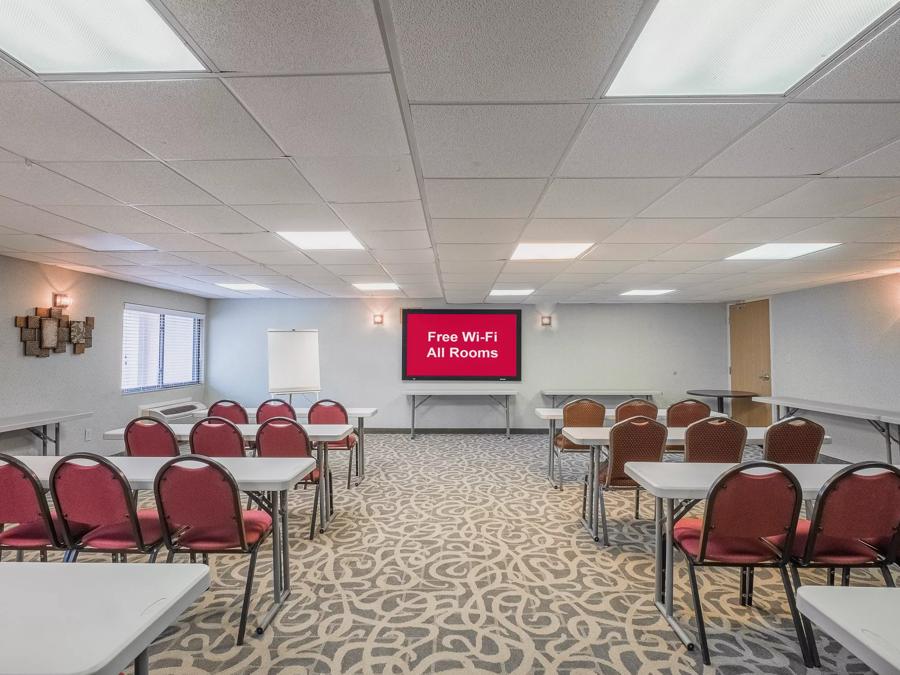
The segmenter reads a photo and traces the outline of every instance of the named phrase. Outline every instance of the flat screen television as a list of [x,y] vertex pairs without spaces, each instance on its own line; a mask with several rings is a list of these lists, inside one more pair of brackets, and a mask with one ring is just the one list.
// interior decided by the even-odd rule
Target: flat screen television
[[521,310],[404,309],[402,315],[402,378],[406,380],[521,381]]

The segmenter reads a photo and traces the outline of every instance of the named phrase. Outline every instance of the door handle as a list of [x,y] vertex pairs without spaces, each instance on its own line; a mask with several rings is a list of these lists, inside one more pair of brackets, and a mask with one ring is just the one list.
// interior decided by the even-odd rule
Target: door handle
[[765,381],[770,381],[771,379],[770,375],[768,374],[763,374],[759,376],[759,379]]

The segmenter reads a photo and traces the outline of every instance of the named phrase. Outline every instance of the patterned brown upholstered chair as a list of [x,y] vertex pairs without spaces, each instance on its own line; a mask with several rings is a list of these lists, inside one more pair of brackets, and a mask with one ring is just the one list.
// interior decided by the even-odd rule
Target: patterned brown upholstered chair
[[709,417],[690,423],[685,432],[684,462],[733,463],[741,463],[747,437],[747,428],[742,424],[730,418],[718,417]]
[[694,399],[685,399],[669,406],[666,413],[666,425],[669,427],[688,427],[693,423],[706,418],[710,416],[711,410],[707,404]]
[[767,430],[764,439],[763,454],[764,460],[784,464],[805,464],[816,463],[825,437],[825,429],[820,425],[808,419],[801,417],[791,417],[780,421],[770,426]]
[[[593,400],[584,398],[569,402],[563,408],[563,427],[597,427],[604,426],[606,413],[606,409],[604,405]],[[557,486],[561,489],[563,485],[562,454],[576,452],[587,453],[590,447],[576,444],[564,437],[562,433],[558,433],[554,439],[554,456],[557,469]]]
[[615,410],[615,422],[617,423],[633,417],[641,416],[656,420],[658,413],[658,407],[653,402],[642,399],[635,398],[624,402],[618,405]]

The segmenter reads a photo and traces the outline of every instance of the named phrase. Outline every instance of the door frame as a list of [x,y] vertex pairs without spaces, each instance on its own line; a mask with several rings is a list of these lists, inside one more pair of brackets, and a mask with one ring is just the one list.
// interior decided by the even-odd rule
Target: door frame
[[[775,377],[773,365],[775,360],[774,355],[775,344],[774,337],[774,323],[772,320],[772,308],[773,296],[763,296],[726,302],[725,306],[726,360],[726,366],[728,370],[728,388],[731,388],[731,370],[732,356],[731,351],[730,312],[732,306],[742,304],[763,300],[768,301],[769,315],[769,331],[770,365],[769,371],[770,377],[771,396],[776,396]],[[777,421],[773,405],[769,406],[770,410],[770,415],[773,423]]]

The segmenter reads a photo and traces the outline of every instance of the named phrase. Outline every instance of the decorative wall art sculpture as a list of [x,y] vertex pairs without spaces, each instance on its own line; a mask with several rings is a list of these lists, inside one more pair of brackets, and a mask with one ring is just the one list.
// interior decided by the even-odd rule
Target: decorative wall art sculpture
[[94,317],[87,317],[82,321],[72,321],[68,315],[63,315],[63,308],[35,308],[34,315],[15,317],[15,326],[20,329],[20,338],[24,346],[25,356],[49,357],[51,353],[65,353],[70,342],[73,346],[73,354],[83,354],[87,348],[92,347],[92,334],[95,323]]

